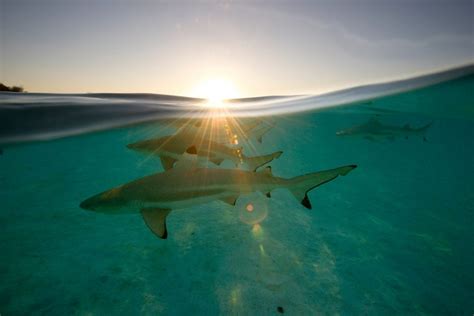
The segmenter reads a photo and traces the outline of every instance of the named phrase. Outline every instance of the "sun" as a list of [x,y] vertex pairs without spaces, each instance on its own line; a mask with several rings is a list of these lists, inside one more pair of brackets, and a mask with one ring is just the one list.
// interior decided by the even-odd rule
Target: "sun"
[[225,79],[210,79],[204,81],[195,87],[193,91],[193,95],[200,98],[206,99],[206,102],[202,105],[209,107],[217,108],[220,107],[225,107],[225,100],[228,99],[238,98],[239,94],[237,89],[235,85],[230,81]]

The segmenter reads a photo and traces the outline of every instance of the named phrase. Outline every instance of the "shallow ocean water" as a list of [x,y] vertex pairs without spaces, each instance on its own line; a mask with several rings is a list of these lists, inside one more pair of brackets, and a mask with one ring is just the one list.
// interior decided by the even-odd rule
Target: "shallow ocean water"
[[[286,314],[290,315],[339,314],[401,315],[424,314],[473,314],[474,286],[474,236],[472,232],[474,205],[474,120],[470,117],[432,115],[426,111],[378,112],[378,119],[385,124],[420,126],[433,121],[425,140],[417,136],[372,142],[362,137],[339,137],[336,131],[366,122],[376,112],[354,106],[260,118],[276,123],[260,144],[253,139],[244,146],[244,152],[263,154],[281,150],[284,155],[270,163],[276,176],[290,177],[349,164],[357,164],[359,168],[308,193],[314,209],[305,209],[287,190],[277,189],[270,199],[259,193],[241,196],[234,207],[219,201],[171,212],[168,218],[168,240],[157,239],[148,229],[139,214],[113,216],[79,209],[80,201],[104,190],[162,170],[159,159],[142,155],[127,149],[126,144],[156,135],[169,135],[173,130],[157,123],[118,128],[48,141],[6,145],[0,158],[1,212],[0,311],[2,315],[35,314],[63,315],[144,314],[150,315],[213,314]],[[397,99],[410,109],[406,92],[375,102],[396,104]],[[471,108],[473,76],[460,87]],[[251,217],[246,210],[247,203],[254,204],[256,217]],[[431,98],[435,107],[441,108],[442,99]],[[225,162],[222,167],[232,168],[232,164]]]

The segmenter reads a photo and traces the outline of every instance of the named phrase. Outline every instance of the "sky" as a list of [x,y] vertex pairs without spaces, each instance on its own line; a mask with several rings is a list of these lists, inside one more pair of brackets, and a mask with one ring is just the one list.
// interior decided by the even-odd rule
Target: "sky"
[[319,93],[364,84],[403,78],[474,62],[474,1],[454,0],[388,0],[366,1],[351,0],[319,1],[245,1],[191,2],[84,0],[49,1],[45,0],[0,0],[0,82],[9,85],[20,85],[30,92],[80,93],[85,92],[140,92],[205,97],[199,87],[211,80],[224,82],[232,87],[230,97]]

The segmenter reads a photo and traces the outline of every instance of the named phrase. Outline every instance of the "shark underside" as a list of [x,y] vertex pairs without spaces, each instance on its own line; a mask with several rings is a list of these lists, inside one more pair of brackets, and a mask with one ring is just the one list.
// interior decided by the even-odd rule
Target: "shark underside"
[[356,165],[350,165],[342,167],[313,173],[288,179],[273,176],[270,166],[258,172],[230,169],[211,169],[203,168],[181,169],[171,169],[167,171],[144,177],[101,193],[83,201],[79,206],[84,209],[112,214],[140,212],[150,230],[160,238],[167,238],[166,217],[172,210],[186,208],[218,200],[234,205],[239,195],[252,192],[261,192],[269,197],[272,190],[279,188],[287,188],[306,208],[311,209],[311,205],[307,193],[311,190],[340,176],[344,176],[354,169]]

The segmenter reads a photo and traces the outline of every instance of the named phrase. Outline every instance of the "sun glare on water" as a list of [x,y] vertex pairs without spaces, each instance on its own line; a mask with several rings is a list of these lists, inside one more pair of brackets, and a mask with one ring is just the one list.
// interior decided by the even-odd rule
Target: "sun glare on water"
[[194,90],[193,95],[198,96],[196,97],[207,99],[203,106],[211,108],[225,108],[226,104],[225,100],[228,99],[238,98],[239,97],[237,89],[233,83],[227,80],[223,79],[210,79],[212,80],[207,80],[198,85]]

